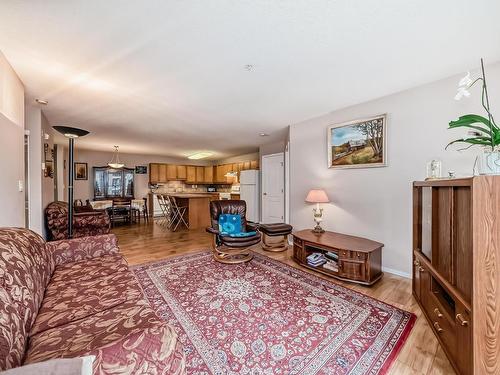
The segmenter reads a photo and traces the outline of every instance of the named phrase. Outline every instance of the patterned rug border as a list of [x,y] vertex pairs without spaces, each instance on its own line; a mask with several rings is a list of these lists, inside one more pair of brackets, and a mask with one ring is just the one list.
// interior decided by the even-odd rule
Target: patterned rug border
[[[380,300],[362,292],[352,289],[337,283],[335,279],[325,279],[319,276],[270,257],[259,253],[254,252],[254,257],[262,261],[281,266],[282,267],[301,276],[304,276],[315,282],[327,287],[332,285],[341,290],[350,293],[370,299],[382,304],[404,312],[410,315],[407,323],[398,339],[398,342],[384,362],[377,374],[386,374],[390,369],[406,343],[409,336],[416,322],[417,317],[414,313],[386,302]],[[172,262],[181,260],[188,261],[192,258],[209,255],[213,255],[211,250],[199,250],[185,254],[173,255],[163,259],[152,261],[128,267],[133,271],[134,275],[137,279],[142,290],[142,285],[136,274],[135,270],[145,269],[167,265]]]

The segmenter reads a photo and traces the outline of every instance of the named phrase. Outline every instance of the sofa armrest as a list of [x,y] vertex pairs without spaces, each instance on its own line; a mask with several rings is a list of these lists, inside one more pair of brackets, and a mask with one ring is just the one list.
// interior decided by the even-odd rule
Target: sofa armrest
[[113,373],[120,374],[138,374],[138,373],[179,375],[186,374],[186,361],[183,349],[173,328],[167,324],[159,323],[158,326],[151,327],[141,330],[134,331],[117,341],[111,344],[95,350],[88,354],[96,355],[94,363],[94,374],[110,374],[109,370],[113,368]]
[[75,228],[96,227],[110,227],[110,220],[109,216],[106,211],[93,211],[91,212],[85,212],[75,213],[73,217],[73,224]]
[[84,260],[111,254],[118,254],[119,250],[116,237],[114,234],[109,234],[105,235],[102,235],[76,238],[72,239],[55,241],[46,243],[46,248],[52,255],[56,265],[57,265]]

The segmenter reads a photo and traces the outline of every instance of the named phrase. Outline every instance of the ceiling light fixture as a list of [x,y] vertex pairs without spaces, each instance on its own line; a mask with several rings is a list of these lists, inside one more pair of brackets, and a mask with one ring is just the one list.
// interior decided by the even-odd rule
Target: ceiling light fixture
[[114,148],[115,148],[113,156],[108,166],[114,169],[120,169],[124,167],[125,165],[122,163],[120,163],[119,156],[119,151],[118,148],[120,147],[115,145]]
[[189,159],[196,160],[201,159],[212,156],[214,154],[210,152],[199,152],[188,156],[187,158]]
[[259,132],[259,136],[264,137],[269,136],[269,134],[261,132],[260,134]]
[[244,69],[248,71],[250,71],[254,70],[254,65],[250,64],[246,64],[245,66],[244,64]]
[[47,105],[48,103],[48,101],[47,100],[37,99],[39,98],[35,99],[35,102],[42,105]]

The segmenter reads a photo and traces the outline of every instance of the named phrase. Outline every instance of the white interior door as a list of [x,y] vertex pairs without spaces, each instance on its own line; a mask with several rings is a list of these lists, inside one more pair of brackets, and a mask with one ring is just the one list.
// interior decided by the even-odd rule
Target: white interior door
[[262,176],[262,223],[271,223],[284,222],[284,154],[279,152],[278,154],[266,155],[262,157],[262,164],[261,168]]

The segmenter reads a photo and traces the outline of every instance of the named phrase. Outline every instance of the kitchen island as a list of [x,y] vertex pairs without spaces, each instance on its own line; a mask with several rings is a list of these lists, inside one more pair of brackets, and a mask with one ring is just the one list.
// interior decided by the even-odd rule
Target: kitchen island
[[178,206],[183,207],[187,207],[184,217],[189,226],[189,229],[193,229],[204,228],[210,225],[210,201],[219,199],[217,194],[203,193],[166,193],[165,195],[175,198]]

